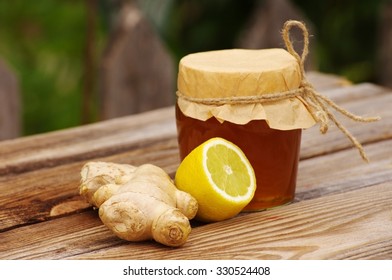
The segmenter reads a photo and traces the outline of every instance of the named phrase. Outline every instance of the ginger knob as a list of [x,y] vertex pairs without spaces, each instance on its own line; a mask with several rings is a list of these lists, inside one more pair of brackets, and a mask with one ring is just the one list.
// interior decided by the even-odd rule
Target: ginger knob
[[99,209],[99,215],[102,222],[120,238],[131,241],[139,241],[152,239],[167,246],[180,246],[185,243],[191,230],[189,220],[195,217],[198,207],[198,203],[191,195],[176,188],[168,174],[163,170],[155,165],[147,164],[136,167],[131,165],[102,162],[89,162],[82,167],[81,174],[81,183],[79,187],[80,194],[90,203]]

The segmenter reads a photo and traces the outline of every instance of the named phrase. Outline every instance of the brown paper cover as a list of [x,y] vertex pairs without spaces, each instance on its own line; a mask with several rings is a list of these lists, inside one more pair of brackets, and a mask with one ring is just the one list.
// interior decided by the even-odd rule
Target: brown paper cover
[[[257,50],[232,49],[216,51],[204,52],[191,54],[182,58],[179,65],[178,82],[178,91],[186,97],[199,98],[218,98],[244,96],[252,96],[289,91],[298,88],[302,80],[300,68],[296,59],[284,49],[267,49]],[[206,105],[189,101],[184,98],[178,97],[178,106],[186,116],[205,121],[213,116],[221,122],[226,121],[238,124],[245,124],[252,120],[266,120],[271,128],[285,130],[301,128],[307,128],[313,126],[316,122],[308,111],[306,102],[301,97],[295,97],[279,100],[249,104]]]

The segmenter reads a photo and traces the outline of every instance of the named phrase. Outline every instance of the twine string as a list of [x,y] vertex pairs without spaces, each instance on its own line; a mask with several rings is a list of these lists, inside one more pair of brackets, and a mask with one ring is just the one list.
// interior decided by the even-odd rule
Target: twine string
[[[285,22],[283,29],[282,36],[285,43],[287,49],[289,53],[295,57],[300,65],[302,74],[304,74],[305,73],[304,64],[309,51],[309,34],[307,29],[305,25],[301,22],[293,20],[292,20]],[[301,56],[296,52],[294,48],[291,40],[289,36],[290,35],[290,31],[292,27],[299,27],[301,30],[303,34],[303,41],[304,43],[302,52]]]
[[[196,98],[185,96],[181,92],[177,92],[177,96],[191,102],[208,105],[213,105],[217,106],[227,104],[235,105],[238,104],[251,104],[277,101],[289,98],[298,97],[304,99],[311,115],[320,125],[320,133],[325,134],[328,130],[330,121],[332,121],[352,143],[358,150],[363,160],[368,162],[369,160],[361,144],[342,124],[329,109],[329,107],[356,122],[371,122],[379,120],[379,117],[363,117],[353,114],[339,106],[330,99],[318,93],[310,83],[306,80],[304,67],[305,61],[309,51],[309,34],[305,24],[299,21],[292,20],[285,22],[282,32],[282,36],[288,51],[297,61],[300,67],[302,80],[298,89],[290,90],[283,92],[274,93],[251,96],[223,97],[224,98]],[[293,27],[297,27],[302,31],[303,39],[303,45],[301,54],[295,51],[290,36],[290,31]]]

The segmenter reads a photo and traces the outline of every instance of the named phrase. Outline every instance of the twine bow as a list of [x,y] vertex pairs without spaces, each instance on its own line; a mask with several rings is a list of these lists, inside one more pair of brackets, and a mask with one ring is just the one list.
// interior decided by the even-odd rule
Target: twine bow
[[[185,96],[177,91],[177,96],[191,102],[209,105],[238,104],[249,104],[261,102],[275,101],[293,97],[300,97],[307,102],[309,111],[313,117],[320,126],[320,133],[325,134],[328,130],[330,121],[332,121],[349,139],[358,150],[363,160],[368,162],[369,160],[362,146],[356,138],[340,123],[329,109],[330,107],[349,118],[358,122],[371,122],[379,120],[381,117],[369,117],[367,118],[355,115],[342,108],[328,98],[318,93],[310,83],[306,80],[305,76],[304,63],[308,54],[309,38],[308,30],[303,22],[292,20],[285,22],[283,29],[282,36],[289,53],[296,58],[300,67],[302,79],[300,85],[297,89],[282,92],[252,96],[225,97],[223,98],[196,98]],[[290,31],[292,27],[296,27],[302,30],[304,44],[301,56],[294,50],[290,36]]]
[[[359,122],[371,122],[379,120],[381,117],[369,117],[367,118],[355,115],[341,107],[328,98],[316,92],[313,86],[307,81],[305,77],[304,63],[308,53],[309,39],[308,31],[304,23],[299,21],[291,20],[284,24],[282,35],[288,52],[296,58],[300,66],[301,70],[302,80],[298,92],[309,105],[311,114],[320,125],[320,131],[323,135],[327,132],[329,125],[329,120],[333,122],[349,139],[358,150],[363,160],[368,162],[369,160],[362,146],[359,142],[336,118],[331,112],[327,106],[331,107],[340,113],[353,120]],[[302,30],[304,43],[301,57],[294,49],[289,34],[292,27],[297,27]]]

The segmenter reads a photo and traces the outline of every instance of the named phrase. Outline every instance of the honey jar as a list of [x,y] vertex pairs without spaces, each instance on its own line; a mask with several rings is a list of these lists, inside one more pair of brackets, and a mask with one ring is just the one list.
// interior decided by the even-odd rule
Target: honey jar
[[176,121],[178,133],[178,140],[181,159],[206,140],[215,137],[221,137],[232,142],[241,148],[249,160],[255,171],[257,187],[254,197],[245,210],[260,210],[285,204],[293,200],[295,191],[302,129],[312,126],[316,122],[307,109],[306,104],[300,97],[296,97],[258,101],[255,97],[267,94],[290,91],[299,87],[301,82],[301,75],[299,63],[293,56],[283,49],[246,50],[242,49],[231,49],[190,54],[182,58],[179,64],[178,83],[178,97],[176,107]]

